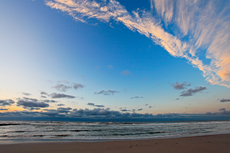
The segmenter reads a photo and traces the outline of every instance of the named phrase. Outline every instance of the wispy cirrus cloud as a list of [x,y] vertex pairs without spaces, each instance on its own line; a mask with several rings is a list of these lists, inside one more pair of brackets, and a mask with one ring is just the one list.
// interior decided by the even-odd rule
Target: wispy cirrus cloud
[[[157,44],[161,46],[173,56],[176,57],[181,57],[186,59],[195,67],[201,70],[205,79],[211,84],[216,84],[230,87],[230,50],[229,52],[230,44],[230,11],[228,1],[221,0],[217,1],[209,0],[205,1],[193,0],[188,1],[170,0],[150,0],[152,10],[156,10],[158,16],[153,16],[152,12],[140,11],[135,11],[129,12],[118,2],[114,0],[104,1],[99,2],[88,0],[46,0],[45,4],[50,7],[67,13],[75,19],[82,22],[86,22],[92,19],[97,19],[101,21],[108,22],[112,20],[123,23],[128,28],[133,31],[136,31],[145,36],[153,40]],[[206,63],[207,59],[211,62]],[[167,26],[171,24],[175,26]]]

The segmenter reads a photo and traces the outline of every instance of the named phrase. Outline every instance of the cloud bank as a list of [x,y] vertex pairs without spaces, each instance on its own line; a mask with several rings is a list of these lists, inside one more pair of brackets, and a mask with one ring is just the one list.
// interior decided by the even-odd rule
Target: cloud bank
[[185,121],[192,120],[211,120],[215,119],[217,120],[230,119],[230,112],[225,109],[220,109],[219,112],[213,112],[215,113],[208,112],[204,114],[185,114],[187,113],[182,114],[172,113],[160,114],[154,115],[146,113],[146,114],[135,113],[135,109],[132,114],[125,111],[123,111],[123,112],[111,110],[109,108],[105,109],[101,108],[89,109],[73,109],[69,107],[65,108],[66,107],[59,107],[61,108],[53,109],[45,109],[39,112],[37,111],[23,111],[7,112],[9,111],[4,112],[0,112],[0,120],[6,118],[16,120],[21,120],[21,119],[25,120],[29,119],[30,120],[64,120],[69,121],[67,120],[74,121],[119,121],[142,121],[146,120],[153,121],[168,121],[172,120],[177,121],[182,120],[180,121],[187,120]]
[[145,36],[153,40],[157,44],[161,46],[173,56],[187,59],[192,65],[202,71],[203,77],[211,84],[215,84],[230,87],[230,27],[230,12],[229,5],[227,5],[228,1],[221,0],[217,1],[209,0],[205,1],[197,0],[182,1],[176,0],[150,0],[152,12],[140,11],[140,10],[129,12],[118,2],[114,0],[108,0],[110,1],[103,0],[99,2],[88,0],[46,0],[45,4],[50,7],[65,12],[76,20],[83,22],[87,22],[91,19],[97,19],[104,22],[109,22],[112,20],[123,23],[128,28],[133,31],[136,31]]

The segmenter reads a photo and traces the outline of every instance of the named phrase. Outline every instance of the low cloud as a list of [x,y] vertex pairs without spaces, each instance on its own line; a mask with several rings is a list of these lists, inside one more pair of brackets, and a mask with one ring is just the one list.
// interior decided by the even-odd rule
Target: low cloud
[[59,83],[60,84],[58,84],[55,86],[53,87],[59,91],[65,92],[70,89],[74,89],[77,90],[84,87],[82,84],[74,83],[72,85],[68,85]]
[[9,109],[1,108],[0,107],[0,111],[5,111]]
[[36,109],[34,110],[39,110],[41,108],[49,107],[49,104],[48,104],[44,102],[38,102],[38,100],[36,99],[29,98],[25,98],[21,99],[19,98],[17,102],[17,106],[21,106],[26,109],[32,110]]
[[50,98],[67,98],[72,99],[77,97],[70,95],[69,95],[58,93],[53,93],[49,95],[52,97]]
[[106,90],[102,90],[98,92],[93,93],[95,94],[99,94],[108,95],[115,95],[113,94],[117,93],[119,92],[114,90],[110,90],[104,91]]
[[43,95],[50,95],[46,92],[44,91],[41,91],[40,94]]
[[137,111],[142,111],[143,109],[144,108],[141,108],[137,109],[132,109],[132,112],[135,113]]
[[224,108],[220,108],[219,111],[221,112],[222,111],[226,111],[226,109]]
[[97,107],[106,107],[103,105],[97,105],[93,103],[87,103],[87,105]]
[[73,120],[80,121],[142,121],[146,120],[153,121],[177,121],[182,120],[180,121],[188,120],[186,121],[193,120],[214,120],[212,119],[219,120],[225,120],[230,118],[230,112],[225,109],[221,109],[220,111],[212,113],[208,112],[204,114],[190,114],[184,113],[180,114],[174,113],[159,114],[155,115],[149,114],[148,113],[144,114],[136,113],[134,109],[132,113],[110,110],[109,108],[105,109],[104,108],[86,109],[74,109],[67,107],[69,108],[47,109],[43,109],[45,110],[38,112],[37,110],[36,112],[32,111],[23,111],[7,112],[9,111],[4,112],[0,112],[0,119],[4,119],[4,117],[10,118],[13,119],[27,119],[28,116],[30,120],[33,116],[35,121],[38,117],[40,117],[46,120],[66,120],[75,121]]
[[75,90],[85,87],[81,84],[78,84],[74,83],[73,87]]
[[177,82],[175,83],[172,84],[172,85],[174,89],[178,90],[182,90],[186,88],[187,86],[191,86],[192,85],[185,82],[181,83]]
[[30,96],[32,94],[23,92],[22,94],[28,96]]
[[133,96],[135,97],[131,97],[130,99],[134,99],[143,98],[142,96]]
[[62,84],[58,84],[55,86],[53,87],[59,91],[65,92],[73,87]]
[[180,96],[185,96],[183,97],[188,96],[192,96],[197,93],[207,89],[208,88],[204,87],[200,86],[201,87],[197,87],[194,89],[191,88],[185,91],[182,91]]
[[230,99],[221,99],[220,102],[230,102]]
[[58,101],[52,100],[42,100],[43,102],[50,103],[56,103]]
[[72,110],[73,109],[69,107],[67,108],[58,108],[57,111],[59,113],[69,113],[71,109]]
[[5,99],[7,100],[0,100],[0,106],[10,106],[15,103],[14,101],[10,99]]
[[57,104],[57,106],[65,106],[65,104]]
[[132,110],[123,109],[119,110],[123,112],[131,111]]

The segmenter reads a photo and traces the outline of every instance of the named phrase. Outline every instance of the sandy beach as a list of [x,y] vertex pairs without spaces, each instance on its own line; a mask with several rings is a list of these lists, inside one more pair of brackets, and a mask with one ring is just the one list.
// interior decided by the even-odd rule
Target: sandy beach
[[0,144],[0,153],[112,153],[116,152],[123,153],[137,153],[141,152],[148,153],[163,153],[161,152],[170,153],[193,153],[197,152],[202,153],[215,153],[219,152],[224,153],[230,153],[230,134],[223,134],[221,135],[198,136],[194,137],[175,138],[161,139],[142,140],[122,141],[118,141],[96,142],[54,142],[32,143],[8,144]]

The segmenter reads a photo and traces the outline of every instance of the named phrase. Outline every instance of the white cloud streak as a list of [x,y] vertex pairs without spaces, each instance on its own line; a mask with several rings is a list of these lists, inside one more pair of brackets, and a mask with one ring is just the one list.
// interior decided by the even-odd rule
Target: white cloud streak
[[[60,10],[67,13],[75,19],[84,22],[90,19],[97,19],[104,22],[110,22],[111,19],[122,23],[128,28],[133,31],[137,31],[141,34],[153,40],[157,44],[161,46],[173,56],[176,57],[182,57],[186,59],[195,67],[201,70],[206,80],[211,84],[216,84],[230,87],[230,17],[230,11],[228,2],[210,0],[206,1],[196,0],[151,0],[151,9],[155,9],[157,13],[156,17],[152,16],[152,12],[141,11],[141,13],[137,11],[129,12],[118,2],[114,0],[104,1],[99,2],[88,0],[46,0],[45,4],[51,8]],[[203,58],[199,56],[204,52],[205,58],[211,61],[209,64],[204,64]],[[175,26],[169,29],[170,24]],[[165,27],[162,24],[164,23]]]

